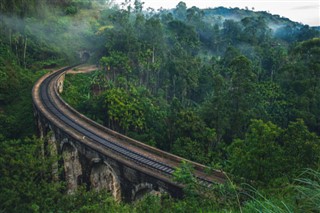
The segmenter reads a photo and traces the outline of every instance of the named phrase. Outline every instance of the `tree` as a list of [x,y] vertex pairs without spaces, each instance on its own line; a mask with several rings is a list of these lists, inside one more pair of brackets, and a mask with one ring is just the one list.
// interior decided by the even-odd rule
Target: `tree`
[[103,66],[106,73],[106,78],[112,80],[112,81],[116,81],[116,77],[120,75],[121,76],[122,75],[126,77],[128,80],[128,76],[131,71],[131,69],[129,59],[126,55],[120,52],[116,52],[114,51],[110,53],[110,56],[105,57],[105,56],[100,59],[100,64]]
[[187,9],[186,3],[181,1],[181,2],[178,3],[174,11],[174,13],[179,20],[184,21],[186,19],[186,15]]
[[230,126],[230,102],[229,94],[227,88],[227,82],[220,74],[216,73],[213,75],[213,79],[210,79],[213,83],[212,87],[213,91],[207,95],[206,99],[202,105],[201,114],[203,119],[208,126],[216,130],[216,142],[218,143],[222,142],[223,138],[225,135],[227,130]]
[[151,91],[155,93],[159,88],[160,84],[160,80],[161,64],[163,60],[164,49],[166,45],[164,41],[164,34],[162,25],[158,17],[152,17],[147,19],[144,27],[144,34],[143,38],[144,42],[144,47],[143,52],[138,56],[144,56],[139,58],[139,62],[142,60],[144,66],[140,67],[144,70],[144,74],[146,81],[146,86],[151,89]]
[[205,150],[204,150],[200,141],[195,141],[188,137],[179,137],[173,144],[172,150],[171,151],[172,153],[187,159],[201,163],[207,162],[208,163],[207,155],[205,154],[204,153]]
[[252,115],[253,98],[254,90],[254,83],[256,77],[252,70],[252,64],[250,60],[243,56],[239,56],[232,60],[230,65],[231,73],[230,86],[228,91],[230,96],[231,102],[231,108],[232,112],[231,117],[231,134],[237,137],[241,137],[245,131],[246,128]]
[[[205,28],[208,29],[212,32],[206,32],[210,35],[211,33],[211,36],[207,39],[209,39],[207,46],[211,47],[211,48],[215,53],[220,54],[220,47],[222,46],[221,44],[223,41],[223,39],[221,38],[225,37],[221,31],[218,24],[216,24],[212,27],[214,28]],[[207,40],[203,39],[202,38],[202,42],[204,42]],[[201,37],[201,34],[200,35]]]
[[270,38],[271,30],[268,26],[266,20],[261,16],[257,17],[246,17],[241,20],[241,22],[244,27],[242,35],[241,34],[241,39],[250,43],[253,44],[261,43],[266,41]]
[[207,127],[203,120],[196,113],[196,112],[190,109],[180,110],[176,115],[176,117],[173,122],[173,128],[175,133],[173,145],[171,151],[176,154],[198,162],[205,163],[209,163],[211,159],[209,159],[209,153],[215,151],[217,144],[216,137],[216,133],[215,129]]
[[140,130],[145,127],[145,120],[144,115],[136,88],[130,88],[129,92],[121,88],[112,88],[104,91],[105,103],[105,109],[107,117],[106,116],[105,124],[109,127],[115,130],[127,132],[129,129]]
[[289,104],[286,99],[285,93],[277,83],[271,82],[266,81],[266,82],[257,83],[253,86],[255,87],[254,92],[255,92],[254,97],[254,101],[255,105],[252,107],[256,118],[261,119],[265,121],[270,121],[282,127],[288,126],[288,112]]
[[[234,45],[235,44],[239,41],[242,30],[241,25],[237,22],[231,19],[228,19],[224,21],[223,26],[222,32],[224,40],[230,45],[230,44]],[[220,40],[219,43],[221,42]]]
[[288,172],[295,175],[300,173],[302,169],[307,168],[315,169],[319,166],[320,160],[320,138],[314,133],[310,132],[302,119],[299,119],[295,122],[291,122],[285,132],[283,136],[283,146],[285,153],[286,168]]
[[260,120],[252,120],[248,131],[243,140],[239,139],[235,139],[228,149],[229,157],[229,168],[231,173],[247,180],[252,180],[267,185],[277,178],[282,177],[283,173],[282,166],[284,154],[278,142],[283,130],[270,122],[264,122]]
[[201,22],[204,15],[204,11],[194,6],[192,7],[188,9],[187,8],[186,15],[187,21],[191,24],[192,24],[199,27],[200,24],[201,26]]
[[179,43],[179,45],[189,53],[196,55],[197,52],[199,48],[200,43],[199,42],[199,38],[193,26],[188,25],[184,22],[175,20],[168,23],[168,27],[171,32],[173,33],[172,40],[175,46],[175,43]]
[[180,183],[185,185],[185,186],[184,190],[188,197],[189,196],[194,196],[196,192],[197,185],[197,180],[195,176],[193,174],[194,169],[191,164],[187,163],[189,162],[182,161],[180,167],[177,167],[173,174],[174,178],[174,180]]

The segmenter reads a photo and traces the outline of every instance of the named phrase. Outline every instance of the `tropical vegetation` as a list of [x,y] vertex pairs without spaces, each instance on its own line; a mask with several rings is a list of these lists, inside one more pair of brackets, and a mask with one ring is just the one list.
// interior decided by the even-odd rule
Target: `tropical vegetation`
[[[36,1],[6,0],[0,1],[0,212],[226,212],[319,212],[320,126],[320,28],[314,28],[267,13],[240,9],[222,8],[200,9],[196,7],[188,8],[183,1],[171,10],[144,9],[141,1],[127,1],[121,5],[113,5],[111,1],[57,0]],[[145,143],[180,156],[226,172],[229,179],[227,184],[210,188],[204,197],[198,193],[200,187],[192,175],[189,164],[182,164],[175,173],[175,178],[186,185],[185,197],[179,200],[166,196],[157,197],[151,195],[132,204],[117,203],[105,192],[100,193],[89,191],[84,187],[73,195],[67,195],[64,181],[52,181],[50,166],[55,159],[43,158],[42,148],[43,140],[35,138],[31,93],[33,83],[48,70],[68,64],[78,63],[79,53],[84,50],[91,53],[88,63],[99,65],[97,70],[88,74],[67,75],[63,96],[68,103],[87,116],[108,127]]]

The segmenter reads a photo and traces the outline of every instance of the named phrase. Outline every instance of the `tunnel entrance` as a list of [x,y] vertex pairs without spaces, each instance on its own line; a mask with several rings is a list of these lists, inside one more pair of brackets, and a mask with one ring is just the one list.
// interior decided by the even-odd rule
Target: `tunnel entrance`
[[88,61],[90,57],[90,53],[88,52],[83,52],[81,55],[81,61],[83,62],[87,62]]

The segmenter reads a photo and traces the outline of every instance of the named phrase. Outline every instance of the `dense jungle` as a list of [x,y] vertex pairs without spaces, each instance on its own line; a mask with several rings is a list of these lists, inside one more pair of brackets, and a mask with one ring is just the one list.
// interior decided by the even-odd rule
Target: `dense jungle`
[[[189,8],[182,1],[173,9],[160,9],[144,8],[142,0],[126,1],[120,5],[104,0],[1,0],[0,5],[0,212],[320,212],[320,28],[293,22],[287,18],[265,12],[256,12],[246,9],[220,7],[204,9],[193,7]],[[50,71],[67,65],[79,63],[79,52],[84,50],[91,54],[86,64],[94,64],[98,68],[94,72],[67,76],[62,97],[72,106],[85,115],[105,126],[147,144],[224,172],[228,175],[228,183],[207,189],[206,196],[199,194],[199,185],[192,175],[192,169],[187,163],[176,169],[175,180],[186,185],[184,199],[176,199],[166,195],[158,196],[149,195],[133,203],[116,203],[108,192],[95,192],[82,188],[72,195],[67,195],[65,181],[52,181],[50,166],[55,159],[42,157],[42,139],[37,138],[33,115],[31,92],[33,85],[39,77]]]

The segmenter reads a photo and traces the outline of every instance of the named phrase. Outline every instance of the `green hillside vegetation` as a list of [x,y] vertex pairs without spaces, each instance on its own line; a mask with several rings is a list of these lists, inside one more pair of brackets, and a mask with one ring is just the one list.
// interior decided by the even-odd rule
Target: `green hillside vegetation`
[[[26,1],[4,0],[0,4],[0,212],[233,212],[319,212],[320,126],[320,34],[318,29],[309,27],[269,13],[238,9],[216,8],[202,10],[196,7],[188,8],[182,1],[173,10],[145,10],[141,1],[134,1],[132,5],[113,6],[109,1],[79,1],[75,0],[43,1],[30,0]],[[209,190],[205,197],[198,194],[199,186],[189,172],[193,170],[185,163],[175,173],[176,180],[186,184],[186,195],[181,201],[165,196],[150,196],[131,204],[115,203],[109,194],[86,191],[85,187],[73,195],[65,195],[65,183],[52,181],[50,166],[53,159],[43,159],[41,151],[42,141],[32,136],[36,134],[34,126],[31,95],[31,90],[35,81],[48,70],[79,62],[79,53],[82,49],[92,53],[89,63],[100,65],[98,70],[88,74],[67,75],[64,89],[63,98],[80,112],[110,128],[153,146],[180,156],[226,172],[231,180],[224,186],[216,186]]]

